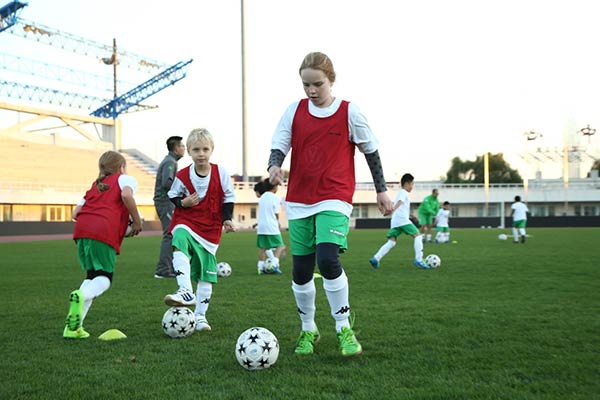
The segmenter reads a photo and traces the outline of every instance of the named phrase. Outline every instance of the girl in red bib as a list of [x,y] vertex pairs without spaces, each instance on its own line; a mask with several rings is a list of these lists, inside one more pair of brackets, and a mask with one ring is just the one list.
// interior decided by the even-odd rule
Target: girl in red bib
[[336,326],[337,337],[342,356],[360,355],[363,349],[353,333],[348,296],[348,280],[339,259],[339,253],[346,250],[353,195],[355,188],[354,153],[356,148],[365,155],[374,181],[379,209],[384,214],[391,212],[392,204],[389,198],[378,151],[378,142],[371,130],[365,117],[354,104],[334,97],[330,90],[336,78],[331,60],[323,53],[315,52],[307,55],[300,66],[299,72],[307,98],[291,104],[281,119],[273,136],[268,169],[272,185],[283,183],[282,165],[287,152],[292,151],[289,179],[285,204],[293,259],[293,278],[292,287],[302,325],[302,329],[294,350],[298,354],[311,354],[320,337],[315,321],[315,287],[313,275],[316,262],[323,278],[323,285]]

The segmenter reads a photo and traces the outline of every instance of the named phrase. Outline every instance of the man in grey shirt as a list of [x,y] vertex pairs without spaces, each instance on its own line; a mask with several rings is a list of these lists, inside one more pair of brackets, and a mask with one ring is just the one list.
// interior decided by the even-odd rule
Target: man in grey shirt
[[159,257],[154,278],[170,278],[175,277],[172,265],[172,236],[168,231],[175,206],[170,200],[167,194],[175,178],[178,169],[177,162],[185,153],[185,146],[182,142],[183,137],[177,136],[170,136],[166,142],[169,153],[165,157],[159,165],[155,183],[155,191],[153,199],[156,211],[160,219],[163,232]]

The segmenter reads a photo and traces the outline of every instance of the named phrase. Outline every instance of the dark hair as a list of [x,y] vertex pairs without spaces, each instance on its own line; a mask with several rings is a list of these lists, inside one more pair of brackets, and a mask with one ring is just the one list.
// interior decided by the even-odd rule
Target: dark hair
[[405,183],[409,183],[414,181],[414,177],[409,173],[405,173],[401,178],[401,186],[404,186]]
[[259,193],[261,196],[265,191],[264,186],[262,180],[254,185],[254,191]]
[[515,195],[515,201],[517,202],[521,201],[521,197],[517,195],[516,197]]
[[183,137],[179,136],[172,136],[168,138],[166,142],[168,150],[169,151],[173,151],[176,145],[177,146],[183,139]]
[[269,191],[275,186],[271,183],[269,178],[266,178],[261,182],[263,187],[264,192]]
[[450,202],[448,201],[446,201],[442,204],[445,205],[450,205]]

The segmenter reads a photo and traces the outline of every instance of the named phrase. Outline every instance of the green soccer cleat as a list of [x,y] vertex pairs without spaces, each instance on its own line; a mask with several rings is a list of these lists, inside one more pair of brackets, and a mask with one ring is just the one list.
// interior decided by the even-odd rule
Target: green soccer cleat
[[343,356],[351,356],[360,355],[362,352],[362,347],[356,338],[352,329],[351,328],[343,327],[341,331],[337,335],[340,350]]
[[314,346],[319,342],[320,338],[320,334],[316,326],[314,331],[301,331],[297,341],[295,350],[295,354],[303,355],[314,354]]
[[82,322],[83,306],[84,298],[81,290],[75,290],[70,293],[69,300],[69,310],[68,314],[66,318],[66,327],[71,331],[76,331],[80,327]]
[[91,335],[87,332],[86,332],[82,326],[78,328],[75,330],[70,330],[66,325],[63,334],[63,338],[68,339],[85,339],[89,337]]

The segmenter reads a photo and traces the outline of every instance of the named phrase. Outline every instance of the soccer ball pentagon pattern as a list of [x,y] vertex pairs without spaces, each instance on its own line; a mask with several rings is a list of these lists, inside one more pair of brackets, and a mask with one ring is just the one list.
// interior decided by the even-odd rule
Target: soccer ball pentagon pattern
[[194,313],[188,307],[171,307],[164,313],[162,321],[162,327],[167,336],[174,338],[183,338],[188,337],[194,333],[195,329],[196,321]]
[[434,254],[431,254],[427,256],[424,261],[430,268],[437,268],[441,266],[441,261],[440,257]]
[[226,262],[219,262],[217,265],[217,275],[220,277],[227,277],[231,275],[232,271],[232,269],[230,265]]
[[248,370],[259,370],[271,367],[277,360],[279,352],[279,344],[277,339],[274,334],[267,329],[262,327],[252,327],[243,332],[239,337],[236,344],[235,354],[238,362],[243,367]]

